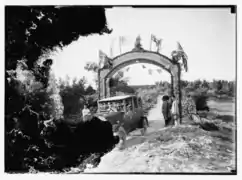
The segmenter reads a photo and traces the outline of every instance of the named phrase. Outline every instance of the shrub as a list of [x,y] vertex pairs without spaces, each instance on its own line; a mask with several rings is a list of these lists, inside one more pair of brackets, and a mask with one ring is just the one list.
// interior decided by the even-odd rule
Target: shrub
[[208,97],[206,93],[194,93],[196,94],[192,94],[194,95],[192,96],[194,100],[196,105],[196,109],[197,111],[208,110],[208,104],[207,106]]

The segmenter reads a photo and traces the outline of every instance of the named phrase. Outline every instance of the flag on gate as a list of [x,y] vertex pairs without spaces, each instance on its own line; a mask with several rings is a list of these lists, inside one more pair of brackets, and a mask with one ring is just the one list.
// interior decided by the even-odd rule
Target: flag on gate
[[179,42],[177,42],[177,52],[181,54],[182,59],[182,63],[186,72],[188,71],[188,68],[187,63],[188,57],[184,50]]
[[118,74],[121,79],[124,75],[124,72],[122,71],[118,71]]
[[109,59],[105,53],[103,51],[99,50],[99,68],[101,69],[107,66],[111,66],[112,64],[111,59]]
[[148,69],[149,76],[150,75],[152,75],[153,71],[152,69]]
[[161,69],[157,69],[157,71],[160,75],[162,71]]
[[151,34],[151,38],[150,51],[152,48],[152,42],[154,42],[156,46],[157,50],[157,52],[159,52],[161,48],[161,45],[162,39],[158,39],[155,35]]
[[128,38],[124,36],[120,36],[119,39],[120,55],[122,52],[122,46],[127,45],[128,41]]
[[177,51],[179,52],[183,52],[183,53],[186,57],[187,59],[187,55],[179,42],[177,42]]
[[144,65],[142,65],[142,68],[145,69],[147,67]]
[[151,34],[151,40],[155,42],[157,41],[157,39],[155,35]]

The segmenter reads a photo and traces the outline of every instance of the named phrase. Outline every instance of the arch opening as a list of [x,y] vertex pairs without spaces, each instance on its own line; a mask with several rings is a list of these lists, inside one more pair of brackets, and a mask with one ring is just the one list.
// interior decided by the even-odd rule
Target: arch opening
[[180,64],[176,62],[173,62],[172,60],[165,56],[156,52],[146,51],[142,50],[144,51],[134,51],[128,52],[116,57],[111,60],[112,64],[112,66],[108,68],[104,69],[101,69],[99,75],[99,97],[100,99],[108,97],[110,97],[111,93],[110,92],[109,82],[113,75],[121,69],[125,67],[133,64],[142,63],[146,63],[155,65],[161,68],[169,73],[171,77],[171,95],[175,95],[178,99],[179,103],[179,112],[180,122],[181,120],[181,100],[180,79]]

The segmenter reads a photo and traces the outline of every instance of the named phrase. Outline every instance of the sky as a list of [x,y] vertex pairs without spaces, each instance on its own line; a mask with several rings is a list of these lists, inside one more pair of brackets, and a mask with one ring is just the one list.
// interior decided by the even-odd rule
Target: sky
[[[110,9],[106,9],[106,16],[109,28],[113,29],[112,33],[108,35],[94,35],[86,37],[81,37],[76,41],[55,53],[52,58],[54,59],[53,71],[57,77],[65,78],[67,75],[71,78],[75,77],[80,78],[84,76],[87,78],[89,84],[94,85],[94,74],[83,69],[87,61],[99,62],[98,51],[101,50],[110,56],[110,47],[113,46],[113,57],[132,50],[137,36],[141,35],[141,43],[145,49],[150,50],[150,44],[151,34],[153,34],[158,38],[162,39],[161,53],[169,57],[172,50],[176,50],[177,40],[181,44],[188,57],[188,72],[182,72],[182,79],[192,81],[198,79],[204,79],[211,81],[214,79],[235,80],[235,62],[236,58],[235,33],[235,14],[230,14],[230,9],[220,8],[186,8],[182,9],[152,8],[151,9],[145,8],[141,9],[127,8],[114,8]],[[134,85],[154,84],[157,81],[170,81],[170,75],[164,71],[160,74],[154,69],[160,69],[157,66],[146,64],[147,68],[143,69],[141,64],[130,65],[129,71],[124,74],[129,80],[129,84]],[[127,41],[122,45],[120,53],[119,41],[118,43],[119,36],[124,36]],[[148,69],[153,69],[152,75],[148,74]],[[152,50],[155,51],[154,44]]]

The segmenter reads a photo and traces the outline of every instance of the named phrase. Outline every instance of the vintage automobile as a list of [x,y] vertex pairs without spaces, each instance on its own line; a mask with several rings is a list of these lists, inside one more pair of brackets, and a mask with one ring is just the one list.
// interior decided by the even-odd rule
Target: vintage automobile
[[118,124],[123,127],[126,133],[127,134],[134,130],[139,129],[141,129],[141,134],[144,135],[148,126],[148,122],[147,117],[145,117],[142,107],[142,100],[136,96],[134,95],[124,95],[120,96],[111,97],[103,99],[102,99],[98,101],[98,110],[96,114],[95,115],[101,119],[102,117],[103,119],[108,121],[114,126]]

